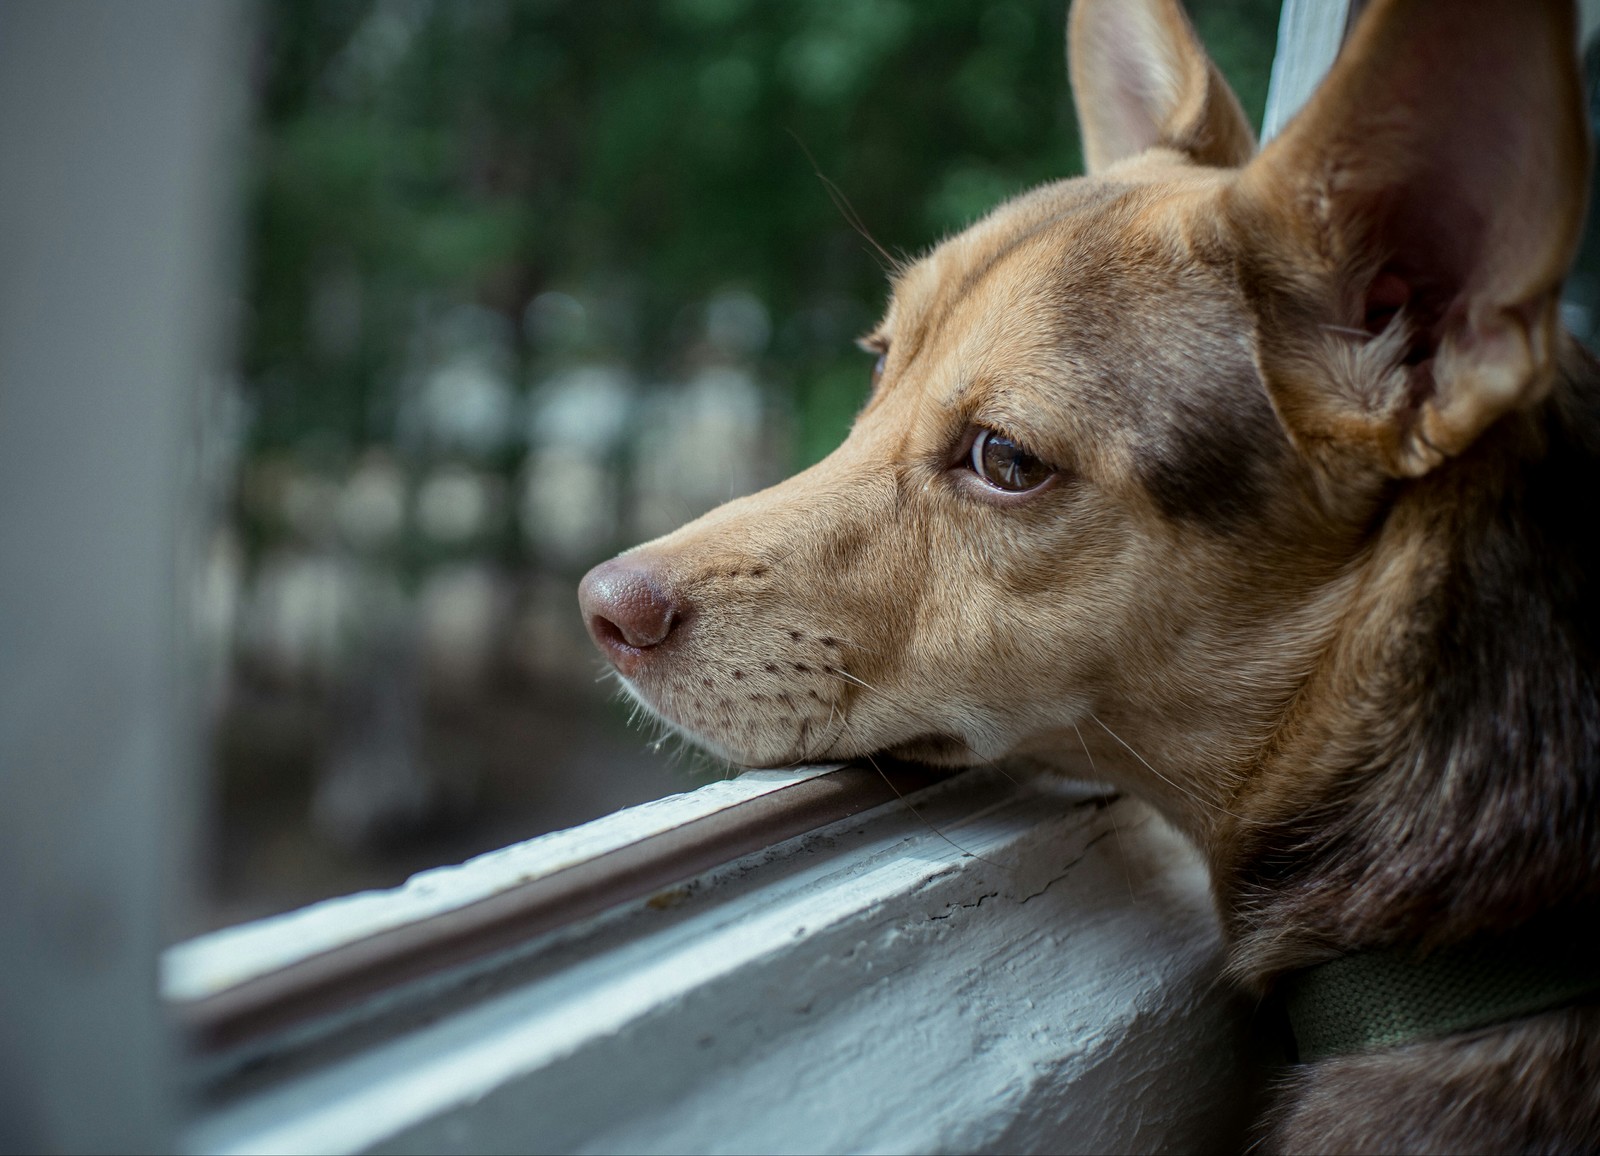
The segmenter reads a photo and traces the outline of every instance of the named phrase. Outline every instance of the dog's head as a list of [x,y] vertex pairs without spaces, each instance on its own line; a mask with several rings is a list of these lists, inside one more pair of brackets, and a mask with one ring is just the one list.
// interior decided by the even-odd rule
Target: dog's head
[[1556,296],[1582,216],[1586,146],[1568,6],[1507,0],[1442,5],[1416,0],[1374,4],[1314,100],[1260,156],[1238,105],[1173,0],[1077,0],[1069,48],[1089,174],[1020,196],[896,274],[888,314],[863,343],[878,357],[869,397],[844,445],[816,467],[596,568],[580,592],[588,627],[632,693],[670,724],[739,764],[774,765],[886,752],[945,765],[1092,749],[1099,772],[1133,783],[1193,830],[1221,812],[1336,633],[1349,627],[1353,593],[1376,561],[1373,543],[1399,488],[1423,484],[1504,415],[1540,400],[1554,372]]

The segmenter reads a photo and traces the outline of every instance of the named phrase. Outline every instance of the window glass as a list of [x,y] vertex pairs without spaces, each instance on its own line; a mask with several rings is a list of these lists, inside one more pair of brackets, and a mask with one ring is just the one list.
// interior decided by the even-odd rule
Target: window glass
[[[1565,287],[1562,311],[1562,318],[1568,328],[1592,350],[1600,343],[1600,199],[1595,196],[1595,175],[1591,167],[1589,209],[1579,252]],[[1591,131],[1591,149],[1600,149],[1600,60],[1600,38],[1591,38],[1584,53],[1584,72],[1588,93],[1588,115]]]
[[[236,375],[218,387],[207,417],[222,485],[197,608],[214,656],[214,791],[199,930],[375,885],[729,773],[629,722],[576,613],[576,581],[592,563],[821,457],[840,440],[864,395],[871,362],[852,346],[884,302],[884,267],[852,217],[893,253],[916,252],[1030,184],[1082,171],[1064,67],[1062,0],[561,0],[431,3],[426,0],[270,0],[259,8],[253,79],[257,112],[246,184]],[[1197,0],[1189,6],[1208,46],[1259,123],[1277,28],[1278,0]]]

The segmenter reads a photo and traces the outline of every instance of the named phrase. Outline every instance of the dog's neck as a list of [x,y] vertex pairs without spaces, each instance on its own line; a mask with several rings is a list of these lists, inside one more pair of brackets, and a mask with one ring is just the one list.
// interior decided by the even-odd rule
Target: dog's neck
[[1244,821],[1212,850],[1219,897],[1234,945],[1233,971],[1258,987],[1275,974],[1353,950],[1394,944],[1441,945],[1517,927],[1544,911],[1590,905],[1600,898],[1600,602],[1591,597],[1586,576],[1600,572],[1600,543],[1584,507],[1600,457],[1600,366],[1568,339],[1553,396],[1536,410],[1505,421],[1465,457],[1398,489],[1378,528],[1342,628],[1300,701],[1322,704],[1293,714],[1254,776]]

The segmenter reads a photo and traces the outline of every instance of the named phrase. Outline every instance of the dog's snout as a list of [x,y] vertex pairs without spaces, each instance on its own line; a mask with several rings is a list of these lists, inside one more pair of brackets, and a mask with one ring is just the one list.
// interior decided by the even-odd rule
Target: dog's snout
[[626,559],[614,559],[591,569],[579,586],[579,602],[589,633],[601,650],[626,674],[643,652],[664,642],[683,618],[683,605],[662,579],[643,563]]

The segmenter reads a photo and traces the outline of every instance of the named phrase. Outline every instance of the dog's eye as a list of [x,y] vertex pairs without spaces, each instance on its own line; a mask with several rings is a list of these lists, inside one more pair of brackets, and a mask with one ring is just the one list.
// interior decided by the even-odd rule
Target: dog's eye
[[1047,464],[1004,435],[991,430],[984,430],[979,433],[972,446],[971,465],[975,473],[996,488],[1009,492],[1024,492],[1042,485],[1054,472]]

